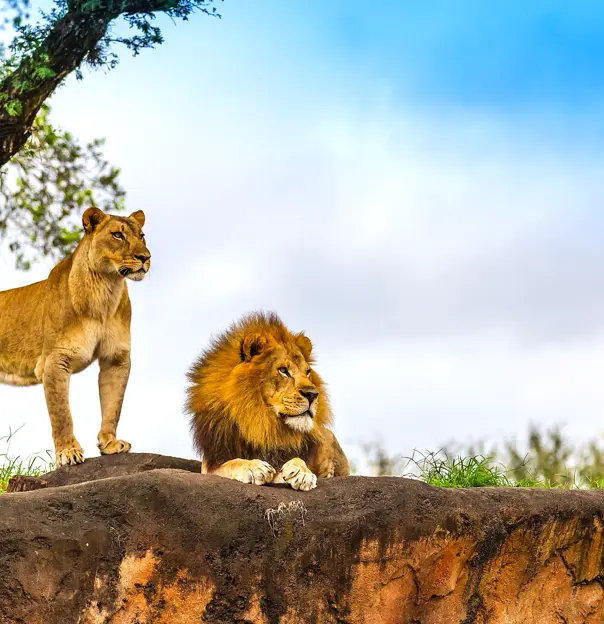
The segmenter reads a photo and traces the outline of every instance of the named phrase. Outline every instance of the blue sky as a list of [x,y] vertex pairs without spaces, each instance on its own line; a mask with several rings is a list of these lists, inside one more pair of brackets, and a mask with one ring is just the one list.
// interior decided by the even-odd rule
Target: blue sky
[[[330,385],[338,435],[352,456],[362,441],[382,436],[391,451],[437,448],[451,440],[524,438],[529,423],[564,423],[577,441],[601,435],[604,400],[600,369],[604,344],[604,188],[602,172],[604,164],[604,7],[596,3],[414,2],[322,2],[225,0],[220,21],[201,15],[177,26],[162,18],[166,44],[132,59],[125,50],[115,71],[89,73],[81,83],[71,78],[51,101],[53,120],[83,139],[106,136],[106,156],[122,169],[129,211],[144,209],[154,263],[151,278],[130,288],[134,306],[133,369],[120,429],[135,449],[192,456],[182,408],[185,370],[209,338],[243,313],[257,308],[274,309],[295,329],[306,329],[317,347],[320,370]],[[41,389],[0,388],[0,404],[15,428],[26,418],[32,437],[14,441],[25,454],[49,447],[49,431]],[[72,402],[77,436],[91,455],[99,419],[93,367],[72,381]],[[11,258],[0,254],[0,289],[45,277],[48,265],[26,275],[11,270]]]
[[604,86],[604,43],[601,36],[604,25],[604,6],[594,1],[580,3],[533,1],[511,3],[501,0],[485,3],[474,0],[415,2],[383,2],[376,4],[358,1],[335,0],[329,3],[309,2],[276,3],[267,0],[254,3],[233,2],[224,4],[224,19],[236,21],[244,28],[252,27],[270,47],[267,51],[275,65],[275,52],[287,65],[292,59],[289,53],[300,51],[299,63],[312,71],[320,64],[319,75],[330,67],[344,70],[341,76],[332,76],[335,86],[342,87],[353,76],[361,84],[384,82],[400,101],[414,100],[417,104],[486,107],[501,111],[583,111],[601,103]]
[[334,2],[322,33],[342,56],[370,70],[391,84],[398,95],[424,101],[467,106],[485,106],[499,110],[544,108],[558,110],[597,105],[602,99],[604,44],[600,35],[604,24],[604,7],[598,2],[573,3],[563,2],[508,2],[501,0],[486,3],[466,0],[453,3],[442,1],[421,3],[403,2],[381,3],[375,11],[364,2]]

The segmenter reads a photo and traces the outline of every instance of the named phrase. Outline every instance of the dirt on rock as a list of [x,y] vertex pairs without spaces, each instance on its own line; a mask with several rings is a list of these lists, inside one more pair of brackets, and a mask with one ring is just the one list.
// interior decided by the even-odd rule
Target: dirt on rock
[[46,488],[0,495],[0,624],[145,624],[234,623],[291,624],[356,623],[381,624],[599,624],[604,621],[604,492],[514,489],[441,490],[411,479],[350,477],[320,481],[316,490],[299,494],[285,486],[252,486],[190,471],[199,463],[164,458],[148,463],[150,456],[129,455],[87,460],[83,465],[45,475]]

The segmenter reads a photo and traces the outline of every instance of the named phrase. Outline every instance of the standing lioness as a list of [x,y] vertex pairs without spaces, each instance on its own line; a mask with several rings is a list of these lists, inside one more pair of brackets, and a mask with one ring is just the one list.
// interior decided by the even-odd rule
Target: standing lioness
[[130,370],[130,332],[131,306],[125,279],[141,281],[150,268],[150,256],[142,230],[145,220],[144,212],[138,211],[126,218],[108,215],[96,208],[89,208],[83,215],[84,236],[74,253],[55,266],[46,280],[16,289],[0,292],[0,383],[21,386],[43,383],[52,429],[57,466],[81,463],[84,459],[82,448],[74,436],[68,396],[70,376],[83,370],[98,358],[100,367],[99,386],[102,421],[97,443],[102,454],[124,453],[130,451],[130,443],[116,439],[116,431]]

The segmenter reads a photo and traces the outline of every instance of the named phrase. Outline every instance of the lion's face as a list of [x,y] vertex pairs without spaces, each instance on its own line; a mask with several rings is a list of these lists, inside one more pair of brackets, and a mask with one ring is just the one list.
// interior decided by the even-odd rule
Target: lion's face
[[242,345],[242,355],[252,370],[254,377],[260,380],[260,391],[265,404],[278,420],[293,430],[304,433],[312,430],[320,399],[321,385],[316,383],[317,379],[311,368],[309,362],[312,345],[309,339],[302,334],[294,337],[293,341],[283,342],[274,340],[271,336],[253,333],[244,337]]
[[86,235],[91,237],[91,241],[88,254],[92,265],[103,274],[119,276],[135,281],[141,281],[149,271],[151,255],[147,247],[142,229],[145,222],[145,214],[140,210],[127,217],[119,217],[103,213],[100,209],[90,208],[83,214],[83,222]]
[[323,430],[331,424],[332,417],[327,390],[315,369],[311,341],[302,333],[292,333],[275,314],[255,313],[243,318],[212,342],[191,369],[188,376],[191,384],[188,390],[187,411],[192,415],[196,446],[208,457],[213,453],[228,455],[236,450],[231,444],[244,444],[263,452],[298,452],[305,444],[320,438]]

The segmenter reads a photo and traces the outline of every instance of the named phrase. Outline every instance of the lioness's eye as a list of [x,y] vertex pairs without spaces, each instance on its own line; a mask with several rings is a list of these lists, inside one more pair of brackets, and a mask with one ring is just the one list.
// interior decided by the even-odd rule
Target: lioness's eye
[[124,238],[123,234],[120,232],[112,232],[113,237],[119,240],[123,240]]
[[279,373],[285,377],[289,377],[290,376],[289,371],[286,367],[280,367],[278,370]]

